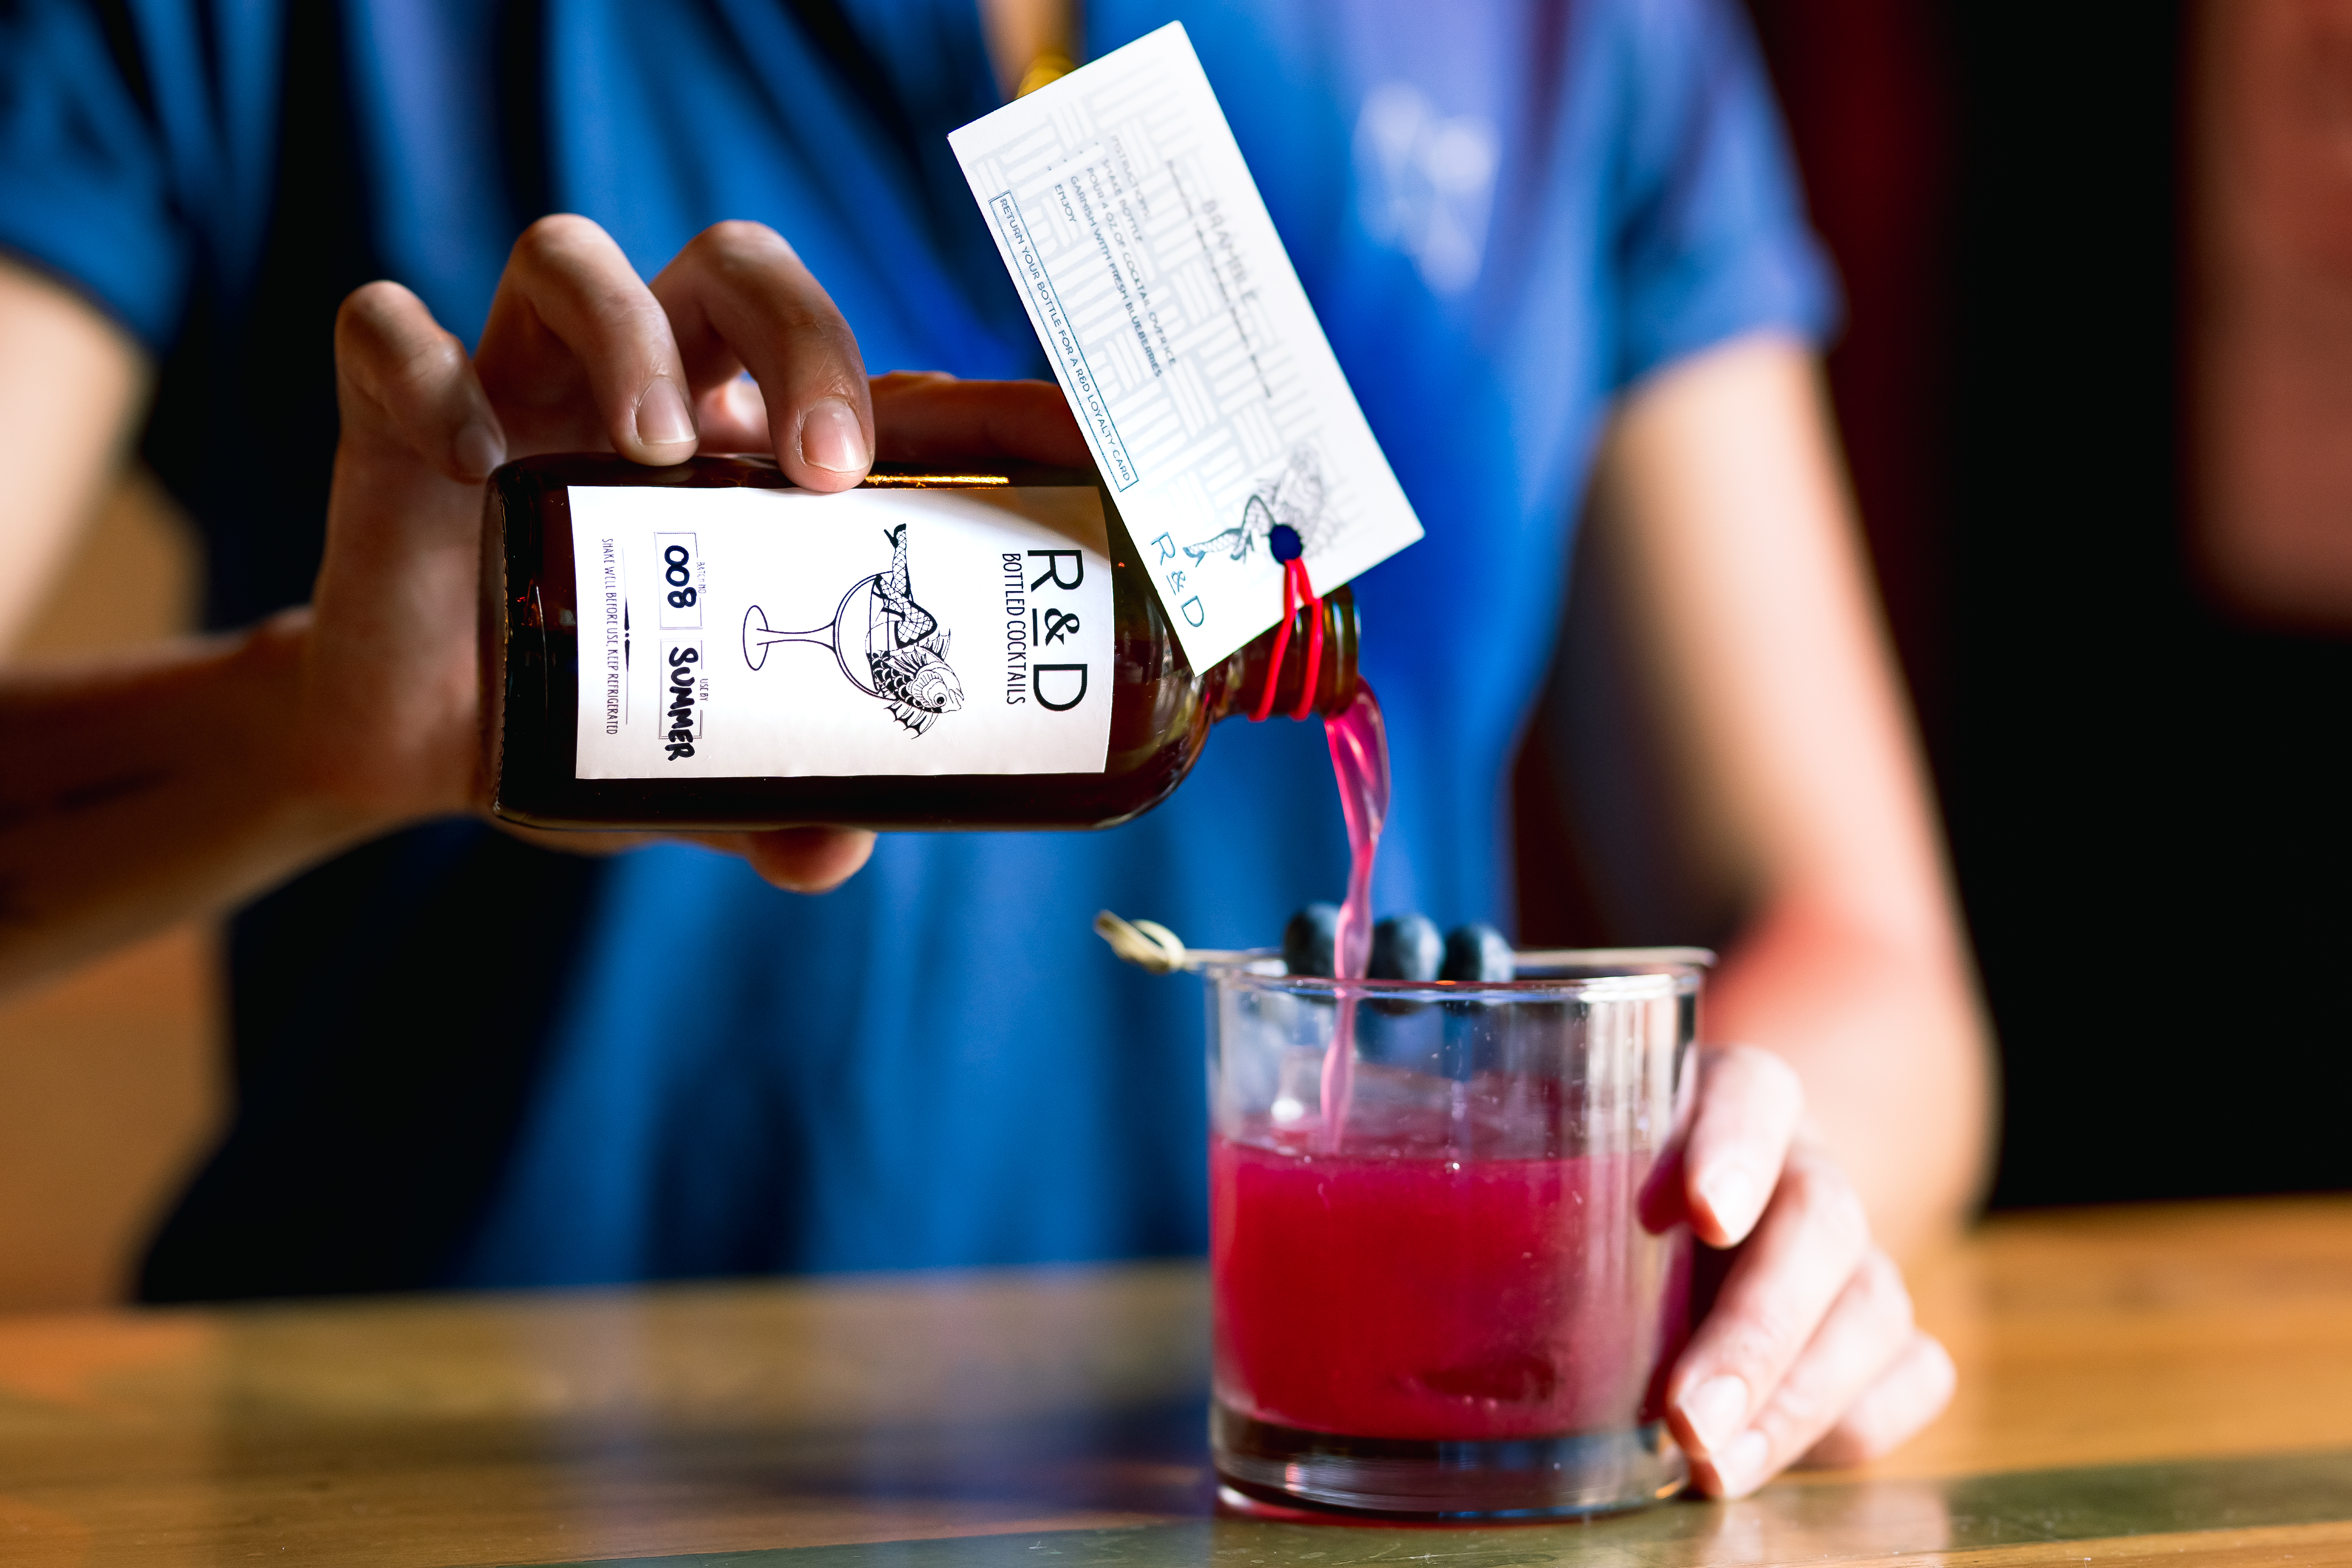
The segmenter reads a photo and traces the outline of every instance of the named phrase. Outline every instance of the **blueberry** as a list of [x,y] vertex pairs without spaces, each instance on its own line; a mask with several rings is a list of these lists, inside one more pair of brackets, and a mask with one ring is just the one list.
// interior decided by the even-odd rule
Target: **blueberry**
[[1495,982],[1514,980],[1516,973],[1514,949],[1496,928],[1484,922],[1472,922],[1457,927],[1446,936],[1441,979],[1462,982]]
[[1328,977],[1334,974],[1337,929],[1340,912],[1338,906],[1325,902],[1309,903],[1294,913],[1285,927],[1281,952],[1289,974]]
[[1426,916],[1416,912],[1386,918],[1376,924],[1373,931],[1369,974],[1376,978],[1424,982],[1437,979],[1444,946],[1438,929]]

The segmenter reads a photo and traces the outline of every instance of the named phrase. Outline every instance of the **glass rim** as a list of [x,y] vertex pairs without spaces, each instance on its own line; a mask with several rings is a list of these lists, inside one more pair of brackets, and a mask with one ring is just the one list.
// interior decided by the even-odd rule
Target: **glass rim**
[[1508,981],[1428,981],[1289,975],[1276,947],[1242,950],[1197,963],[1198,971],[1221,988],[1338,998],[1461,1000],[1488,997],[1510,1001],[1644,1000],[1696,994],[1716,957],[1710,950],[1695,948],[1542,950],[1520,953],[1520,977]]

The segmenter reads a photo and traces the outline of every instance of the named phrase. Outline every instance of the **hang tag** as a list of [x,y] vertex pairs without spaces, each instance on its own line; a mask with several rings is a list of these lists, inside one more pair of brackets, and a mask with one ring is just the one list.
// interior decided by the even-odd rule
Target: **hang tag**
[[1281,615],[1283,571],[1267,542],[1278,523],[1297,529],[1315,590],[1326,594],[1421,537],[1423,530],[1361,413],[1293,268],[1181,24],[1174,22],[951,133],[950,140],[1061,384],[1194,668],[1205,668],[1274,625]]

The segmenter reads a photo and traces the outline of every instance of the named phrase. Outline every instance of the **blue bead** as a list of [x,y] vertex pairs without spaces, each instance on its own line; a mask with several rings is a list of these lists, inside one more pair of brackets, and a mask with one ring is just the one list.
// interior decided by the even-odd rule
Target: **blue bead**
[[1288,524],[1277,524],[1269,531],[1268,542],[1271,553],[1276,561],[1285,563],[1303,556],[1303,542],[1297,531]]
[[1284,931],[1283,954],[1288,974],[1329,977],[1336,973],[1336,936],[1340,910],[1328,902],[1315,902],[1304,907],[1292,915]]
[[1482,921],[1457,926],[1445,939],[1444,965],[1440,977],[1447,981],[1472,982],[1510,981],[1516,977],[1515,955],[1512,947],[1496,928]]
[[1370,977],[1422,982],[1438,979],[1444,946],[1437,927],[1426,916],[1416,912],[1390,917],[1378,922],[1374,928],[1370,962]]

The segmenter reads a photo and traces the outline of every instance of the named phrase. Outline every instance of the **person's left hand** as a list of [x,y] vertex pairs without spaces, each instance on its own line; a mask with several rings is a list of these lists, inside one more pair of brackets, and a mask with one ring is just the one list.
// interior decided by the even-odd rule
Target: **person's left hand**
[[[601,228],[581,217],[542,219],[518,242],[473,359],[407,289],[380,282],[353,292],[337,319],[336,348],[342,420],[324,560],[304,627],[300,719],[309,788],[338,814],[379,830],[425,816],[480,808],[476,609],[483,479],[507,458],[550,450],[611,450],[652,466],[681,461],[699,450],[772,452],[788,479],[809,489],[837,491],[859,482],[877,453],[898,461],[999,458],[1084,466],[1089,456],[1058,389],[1040,383],[965,383],[935,374],[866,378],[853,336],[825,293],[779,236],[757,224],[722,224],[698,237],[648,286]],[[838,827],[687,836],[743,858],[772,884],[819,891],[852,875],[870,853],[872,835]],[[639,835],[530,835],[579,850],[625,847]]]
[[1695,1485],[1708,1496],[1738,1498],[1793,1464],[1856,1464],[1901,1444],[1942,1411],[1955,1388],[1955,1368],[1940,1343],[1914,1325],[1911,1300],[1897,1266],[1873,1244],[1861,1200],[1839,1166],[1803,1136],[1803,1093],[1794,1070],[1769,1050],[1736,1045],[1699,1052],[1697,1098],[1660,1212],[1644,1216],[1653,1226],[1685,1217],[1701,1245],[1728,1253],[1714,1300],[1674,1368],[1667,1385],[1668,1421],[1693,1461]]

